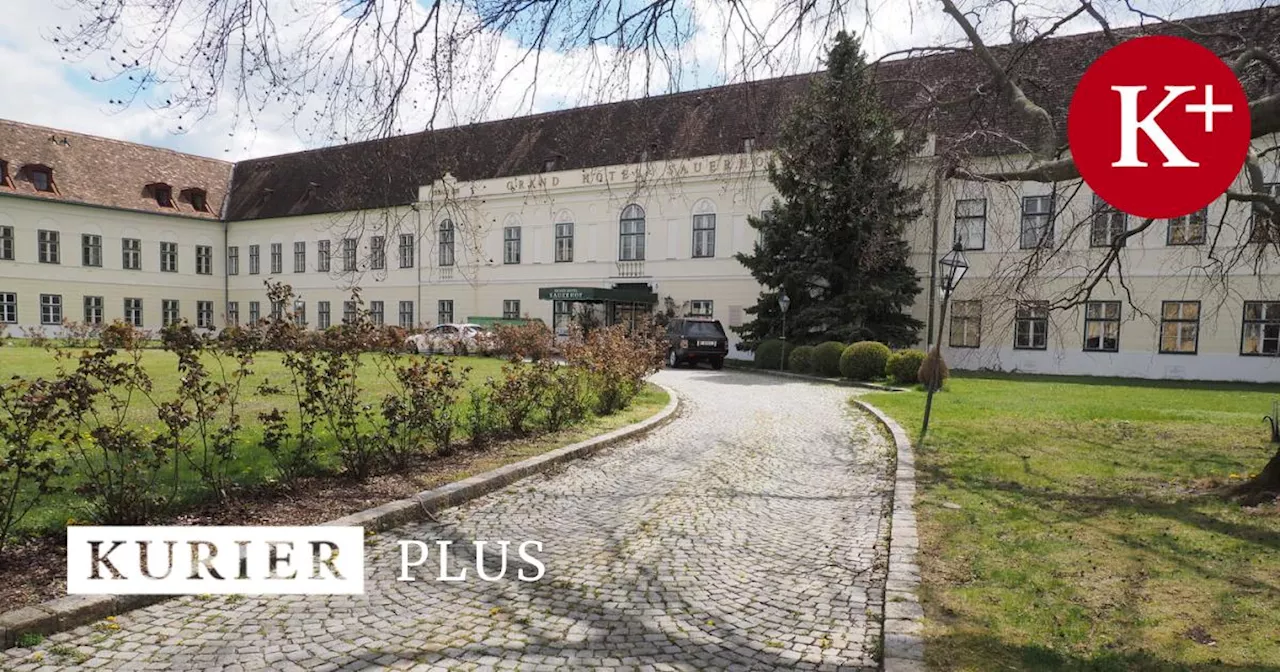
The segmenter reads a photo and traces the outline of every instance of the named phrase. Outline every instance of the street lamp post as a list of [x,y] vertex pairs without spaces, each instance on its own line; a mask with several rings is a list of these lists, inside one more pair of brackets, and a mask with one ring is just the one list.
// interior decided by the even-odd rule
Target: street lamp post
[[782,316],[782,333],[781,337],[782,345],[779,370],[781,371],[785,369],[785,365],[787,352],[786,345],[786,315],[790,304],[790,300],[783,289],[779,296],[778,301]]
[[933,362],[930,379],[927,384],[927,397],[920,439],[922,444],[928,429],[933,396],[941,384],[941,344],[948,301],[951,295],[969,268],[969,264],[963,252],[961,243],[957,241],[952,250],[939,261],[940,277],[943,292],[942,305],[939,313],[938,336],[934,343]]

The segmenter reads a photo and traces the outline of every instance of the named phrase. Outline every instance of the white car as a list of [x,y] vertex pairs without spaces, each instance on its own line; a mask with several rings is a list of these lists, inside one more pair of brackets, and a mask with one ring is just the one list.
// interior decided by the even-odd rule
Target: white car
[[422,334],[417,334],[407,337],[405,344],[412,347],[420,354],[453,354],[458,355],[479,354],[487,350],[493,336],[480,325],[466,323],[459,324],[445,324],[439,325]]

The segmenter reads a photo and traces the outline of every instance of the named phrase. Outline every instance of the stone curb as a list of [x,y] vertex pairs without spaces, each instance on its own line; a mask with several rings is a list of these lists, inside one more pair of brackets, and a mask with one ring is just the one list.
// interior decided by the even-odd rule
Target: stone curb
[[803,381],[829,384],[848,387],[854,387],[887,392],[902,392],[907,390],[900,388],[877,384],[846,380],[841,378],[828,378],[790,372],[761,369],[731,365],[728,368],[736,372],[752,373],[771,376],[789,378]]
[[919,545],[914,504],[916,492],[914,458],[912,444],[903,428],[877,408],[854,398],[854,403],[875,417],[892,434],[896,448],[895,480],[892,509],[887,578],[885,589],[885,607],[882,630],[882,669],[886,672],[924,672],[923,612],[919,598],[920,572],[916,557]]
[[[425,518],[432,513],[496,491],[514,482],[568,461],[589,456],[621,441],[641,436],[671,421],[678,411],[679,401],[675,390],[653,382],[669,395],[669,402],[660,412],[644,420],[587,440],[566,446],[462,480],[419,493],[413,497],[392,502],[321,524],[327,526],[363,526],[367,530],[380,531]],[[110,616],[178,597],[170,595],[69,595],[61,598],[0,613],[0,650],[14,647],[21,636],[29,634],[48,635],[86,625]]]

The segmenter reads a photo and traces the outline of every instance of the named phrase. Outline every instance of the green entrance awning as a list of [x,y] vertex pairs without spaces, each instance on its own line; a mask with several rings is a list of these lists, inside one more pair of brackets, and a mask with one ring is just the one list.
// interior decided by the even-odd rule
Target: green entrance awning
[[539,299],[544,300],[580,302],[605,302],[628,303],[657,304],[658,298],[656,293],[635,289],[618,289],[594,287],[552,287],[539,289]]

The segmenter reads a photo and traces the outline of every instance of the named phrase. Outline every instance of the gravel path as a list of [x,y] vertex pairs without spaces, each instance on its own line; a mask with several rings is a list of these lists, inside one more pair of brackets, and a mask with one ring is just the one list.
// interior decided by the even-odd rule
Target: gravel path
[[[668,370],[655,376],[682,396],[680,418],[641,439],[439,514],[441,523],[424,522],[390,530],[370,540],[366,596],[213,597],[172,600],[52,637],[35,649],[13,649],[0,656],[0,670],[44,670],[77,666],[102,669],[298,670],[849,669],[875,669],[884,578],[884,529],[888,501],[887,442],[868,420],[847,408],[851,389],[728,371]],[[512,560],[505,579],[490,583],[474,577],[455,583],[436,581],[434,557],[413,582],[398,582],[400,539],[457,540],[458,561],[472,560],[471,540],[512,540]],[[542,541],[545,575],[537,582],[517,581],[515,546],[526,540]]]

